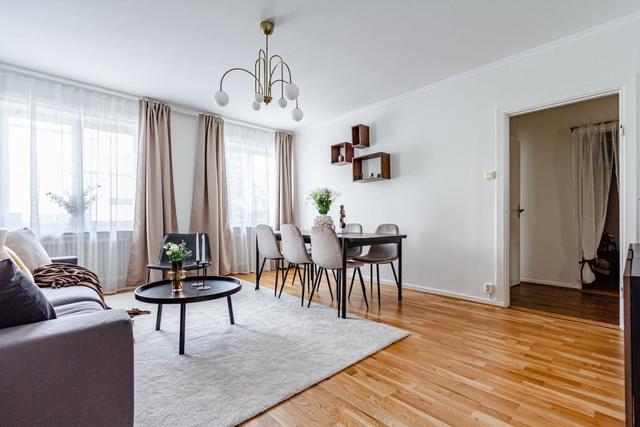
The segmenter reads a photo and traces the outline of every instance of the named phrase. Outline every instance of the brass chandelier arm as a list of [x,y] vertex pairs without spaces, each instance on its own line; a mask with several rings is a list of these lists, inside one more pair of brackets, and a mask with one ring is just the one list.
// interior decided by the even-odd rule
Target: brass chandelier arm
[[[289,77],[289,83],[293,82],[292,81],[292,76],[290,68],[280,55],[273,55],[269,60],[269,66],[271,70],[270,76],[272,76],[274,72],[277,68],[278,66],[283,65],[287,70]],[[274,58],[278,58],[279,62],[272,67],[271,68],[271,64]]]
[[237,68],[232,68],[226,71],[221,78],[220,83],[220,90],[222,90],[223,81],[226,76],[231,72],[236,70],[245,72],[252,76],[256,82],[257,82],[260,87],[260,89],[264,91],[264,89],[261,82],[257,79],[256,75],[250,71],[244,68],[236,67]]

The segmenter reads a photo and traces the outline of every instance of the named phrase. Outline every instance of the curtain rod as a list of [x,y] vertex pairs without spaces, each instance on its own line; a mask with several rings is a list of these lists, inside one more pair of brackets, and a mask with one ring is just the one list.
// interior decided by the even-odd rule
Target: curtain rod
[[140,96],[133,94],[119,91],[67,78],[5,63],[0,61],[0,69],[6,70],[34,77],[53,81],[111,95],[133,100],[147,99],[166,104],[170,106],[173,111],[184,114],[197,117],[200,114],[208,114],[223,118],[227,122],[234,124],[276,133],[277,129],[272,128],[225,117],[214,113],[196,110],[192,108],[176,104],[169,103],[165,101],[149,97]]
[[580,128],[592,126],[603,125],[615,123],[619,123],[619,119],[612,119],[614,120],[610,120],[593,123],[576,126],[571,127],[570,130],[572,133],[576,130]]

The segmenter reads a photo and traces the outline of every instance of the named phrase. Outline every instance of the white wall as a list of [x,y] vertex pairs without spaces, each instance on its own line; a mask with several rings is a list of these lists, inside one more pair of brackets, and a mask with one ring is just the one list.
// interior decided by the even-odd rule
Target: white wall
[[[609,120],[618,118],[618,96],[614,95],[513,117],[510,123],[511,147],[521,152],[511,152],[513,166],[516,155],[520,160],[520,171],[511,169],[512,242],[511,257],[520,257],[520,275],[517,280],[521,281],[577,288],[581,287],[579,272],[579,239],[576,218],[577,209],[571,167],[572,139],[570,130],[572,126]],[[614,234],[618,236],[617,208],[608,225],[615,230]],[[525,210],[519,220],[514,210],[519,202]],[[519,253],[513,249],[518,243],[516,238],[518,225],[520,230]],[[516,197],[517,189],[518,184],[520,197]]]
[[[343,195],[339,202],[346,206],[347,222],[361,222],[368,231],[378,223],[395,221],[408,236],[404,248],[404,283],[436,292],[501,304],[506,300],[501,286],[492,300],[483,290],[483,283],[495,283],[502,275],[497,256],[497,184],[502,185],[502,175],[495,181],[486,181],[483,176],[486,171],[497,170],[498,153],[496,147],[496,111],[508,111],[514,105],[537,104],[548,97],[565,94],[570,89],[606,85],[636,76],[640,70],[640,26],[637,17],[604,29],[600,29],[441,83],[391,100],[358,110],[320,126],[304,129],[296,135],[295,151],[297,200],[296,209],[297,223],[308,228],[314,217],[313,209],[304,202],[304,193],[317,186],[326,185],[341,191]],[[371,125],[372,147],[363,152],[385,151],[391,154],[392,180],[365,184],[352,183],[350,167],[330,167],[330,144],[350,139],[350,127],[358,122]],[[385,279],[391,280],[391,273],[383,267]],[[628,192],[635,192],[636,184],[630,183]],[[635,129],[627,129],[628,135],[635,135]],[[402,78],[402,69],[398,75],[388,78]]]
[[198,118],[194,116],[181,113],[172,110],[171,115],[171,124],[172,161],[173,171],[176,211],[178,223],[178,228],[179,232],[189,232],[194,184],[194,175],[198,126]]

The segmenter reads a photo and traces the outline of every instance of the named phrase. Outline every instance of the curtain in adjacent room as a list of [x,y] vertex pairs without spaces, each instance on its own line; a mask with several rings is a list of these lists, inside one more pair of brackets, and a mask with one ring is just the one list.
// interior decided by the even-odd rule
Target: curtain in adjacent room
[[[609,194],[611,187],[612,173],[618,174],[617,168],[618,144],[618,122],[607,124],[582,127],[573,131],[572,146],[572,163],[574,174],[574,186],[577,199],[577,217],[581,261],[595,259],[604,229],[607,214]],[[596,277],[586,264],[582,270],[583,283],[592,283]]]
[[247,273],[255,270],[255,225],[262,224],[275,225],[276,178],[275,141],[273,132],[235,124],[226,123],[224,135],[228,185],[229,205],[229,219],[232,236],[232,252],[231,273]]
[[228,216],[228,208],[227,183],[225,161],[224,122],[222,118],[201,114],[199,118],[199,127],[196,157],[195,178],[190,228],[191,232],[204,232],[208,233],[211,249],[211,265],[208,270],[208,274],[225,275],[231,273],[231,233]]
[[276,194],[275,225],[279,228],[284,224],[293,224],[293,212],[292,165],[293,161],[292,156],[293,134],[282,131],[276,131],[275,136],[276,164],[277,171]]
[[[139,130],[138,169],[136,187],[135,217],[131,250],[127,279],[128,285],[136,285],[146,281],[147,264],[157,262],[161,245],[165,234],[177,231],[177,223],[174,192],[171,150],[170,107],[165,104],[149,100],[139,100]],[[151,280],[159,279],[161,273],[153,272]]]
[[77,255],[80,264],[94,271],[99,277],[106,293],[124,287],[129,256],[134,217],[138,115],[135,100],[103,93],[50,79],[31,76],[8,70],[0,70],[0,227],[12,229],[28,226],[37,235],[50,256]]

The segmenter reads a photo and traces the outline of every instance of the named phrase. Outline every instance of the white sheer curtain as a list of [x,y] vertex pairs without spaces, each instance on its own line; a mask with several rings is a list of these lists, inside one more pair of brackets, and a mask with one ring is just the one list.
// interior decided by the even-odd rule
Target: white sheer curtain
[[232,273],[247,273],[255,270],[255,225],[260,224],[268,224],[273,226],[275,217],[276,177],[275,150],[275,142],[274,133],[226,122],[224,133],[229,205],[229,219],[232,231],[232,261],[231,265]]
[[[615,173],[617,178],[618,134],[618,122],[604,125],[580,127],[573,132],[572,155],[572,163],[574,174],[574,184],[577,203],[577,214],[581,262],[595,259],[604,229],[607,213],[612,174]],[[587,263],[582,270],[582,277],[583,283],[592,283],[596,278]]]
[[134,206],[137,141],[137,101],[105,94],[54,81],[25,75],[11,71],[0,70],[0,227],[10,228],[29,227],[36,233],[51,256],[66,255],[78,255],[80,264],[98,273],[105,291],[114,291],[123,286],[129,255]]

